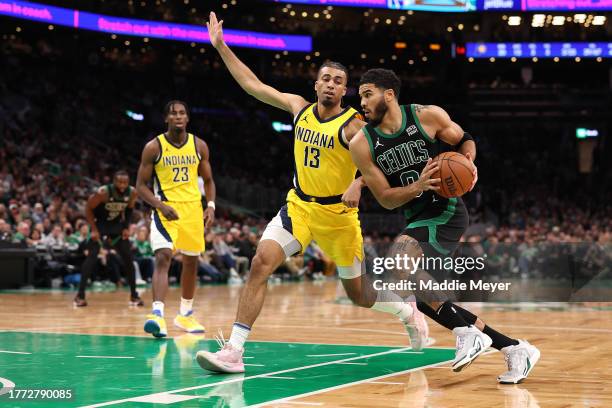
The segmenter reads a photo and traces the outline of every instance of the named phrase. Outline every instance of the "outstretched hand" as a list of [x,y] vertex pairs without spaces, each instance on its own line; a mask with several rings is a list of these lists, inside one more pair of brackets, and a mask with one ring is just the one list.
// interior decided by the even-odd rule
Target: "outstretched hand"
[[211,11],[210,13],[209,20],[206,24],[208,30],[210,41],[213,47],[217,48],[224,43],[223,34],[223,29],[222,25],[224,20],[219,21],[215,13]]

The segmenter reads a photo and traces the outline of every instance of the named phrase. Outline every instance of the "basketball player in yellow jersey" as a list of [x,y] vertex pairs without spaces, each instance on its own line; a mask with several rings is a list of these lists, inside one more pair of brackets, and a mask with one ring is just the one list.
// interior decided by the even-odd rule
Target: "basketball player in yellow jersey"
[[283,93],[261,82],[249,68],[239,60],[223,41],[222,22],[211,12],[208,29],[212,45],[216,48],[233,77],[245,91],[261,101],[291,113],[294,119],[294,157],[295,165],[294,188],[287,194],[287,203],[271,221],[264,232],[252,263],[248,280],[239,300],[237,315],[229,340],[219,352],[199,351],[196,359],[203,368],[214,371],[231,373],[244,372],[242,354],[247,337],[264,303],[268,277],[288,257],[306,249],[313,239],[336,264],[345,289],[354,303],[398,316],[406,324],[415,328],[413,308],[399,297],[382,299],[372,290],[368,292],[362,282],[363,241],[357,212],[361,183],[355,180],[356,168],[351,159],[347,144],[365,123],[357,118],[358,112],[349,107],[342,108],[341,101],[346,92],[348,73],[344,66],[335,62],[326,62],[319,70],[315,86],[317,102],[312,104],[299,95]]
[[[137,178],[137,190],[142,199],[152,206],[151,235],[151,245],[155,255],[155,267],[153,279],[153,312],[147,316],[144,330],[156,337],[164,337],[168,334],[164,316],[164,302],[168,286],[168,271],[174,250],[182,253],[181,294],[180,313],[174,318],[174,324],[179,328],[190,333],[203,333],[205,328],[194,318],[192,307],[196,284],[198,259],[200,254],[205,249],[204,236],[204,228],[210,226],[214,219],[215,199],[216,191],[209,160],[209,149],[205,142],[186,131],[189,115],[186,103],[179,101],[170,101],[164,109],[165,121],[168,125],[167,131],[146,144],[143,152]],[[209,201],[206,210],[203,210],[201,194],[198,187],[198,175],[203,178],[206,197]],[[146,185],[153,179],[154,192]]]

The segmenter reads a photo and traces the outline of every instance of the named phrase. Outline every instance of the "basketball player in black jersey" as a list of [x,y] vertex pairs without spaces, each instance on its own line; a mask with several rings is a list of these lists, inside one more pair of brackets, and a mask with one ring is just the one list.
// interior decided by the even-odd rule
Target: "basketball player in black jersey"
[[[444,198],[434,193],[439,189],[440,179],[431,177],[438,169],[437,163],[431,160],[442,151],[441,142],[455,147],[472,162],[476,155],[476,147],[473,139],[456,124],[442,108],[436,106],[400,105],[398,101],[401,83],[393,71],[382,69],[371,69],[362,76],[359,88],[362,109],[369,123],[350,142],[350,150],[354,161],[361,172],[365,183],[382,206],[388,209],[402,207],[406,216],[406,228],[396,240],[390,257],[400,254],[406,254],[410,257],[442,257],[452,255],[468,224],[468,214],[461,198]],[[491,346],[503,352],[508,363],[508,371],[498,377],[499,383],[517,383],[525,379],[539,359],[539,350],[527,342],[510,338],[494,330],[472,313],[446,300],[425,295],[416,291],[418,309],[436,322],[453,331],[457,338],[456,356],[452,366],[454,371],[460,371]],[[475,183],[477,179],[476,167],[472,163]]]
[[136,189],[129,185],[129,174],[123,170],[115,172],[112,184],[101,186],[98,191],[90,196],[86,205],[86,218],[90,226],[90,239],[85,244],[87,255],[81,269],[81,278],[78,293],[74,300],[74,305],[78,307],[88,306],[84,296],[87,283],[98,263],[98,256],[101,249],[107,250],[110,257],[117,261],[127,278],[130,289],[130,304],[134,306],[144,306],[143,302],[136,291],[134,262],[128,232],[129,224],[137,196]]

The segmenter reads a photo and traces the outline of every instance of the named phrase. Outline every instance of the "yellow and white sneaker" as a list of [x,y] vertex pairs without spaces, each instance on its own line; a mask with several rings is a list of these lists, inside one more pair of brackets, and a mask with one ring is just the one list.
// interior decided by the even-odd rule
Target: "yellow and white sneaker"
[[144,331],[151,334],[155,337],[159,338],[167,336],[167,328],[165,320],[156,310],[151,314],[147,315],[147,319],[144,326]]
[[193,315],[193,311],[189,311],[187,315],[183,316],[184,315],[179,314],[175,317],[174,322],[175,326],[189,333],[204,333],[205,331],[204,327],[197,321]]

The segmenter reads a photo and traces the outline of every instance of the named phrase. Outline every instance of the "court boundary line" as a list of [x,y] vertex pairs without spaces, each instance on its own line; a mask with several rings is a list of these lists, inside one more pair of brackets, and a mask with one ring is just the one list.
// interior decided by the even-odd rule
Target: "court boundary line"
[[[118,400],[114,400],[91,405],[81,406],[81,408],[94,408],[119,404],[125,402],[129,402],[135,398],[139,398],[164,394],[171,394],[219,386],[220,385],[259,378],[271,375],[276,375],[318,367],[336,364],[343,362],[367,358],[377,357],[383,355],[392,354],[401,351],[405,351],[411,349],[404,347],[377,353],[337,360],[336,360],[282,370],[274,372],[258,374],[252,376],[230,379],[223,381],[195,386],[174,390],[170,390],[156,393],[130,397]],[[436,364],[445,364],[454,360],[447,360]],[[384,375],[387,376],[394,375],[400,373],[393,373]],[[369,378],[363,381],[373,380]],[[285,397],[289,399],[294,397]],[[450,349],[454,348],[446,348]]]
[[[153,341],[160,341],[147,334],[139,335],[124,335],[104,333],[88,333],[66,332],[44,331],[36,331],[34,332],[21,329],[0,329],[0,333],[46,334],[67,335],[92,336],[128,337],[137,338],[143,338],[150,339]],[[361,344],[339,343],[328,343],[306,342],[288,341],[266,340],[257,340],[253,339],[248,342],[275,343],[293,344],[316,345],[345,346],[368,347],[386,348],[393,347],[402,347],[401,345],[395,344]],[[170,336],[163,338],[167,341],[188,334],[187,332],[178,336]],[[449,349],[454,347],[433,346],[425,348],[430,348]],[[202,340],[213,340],[213,338],[206,338]]]
[[[122,335],[103,333],[88,333],[48,331],[37,328],[26,329],[20,328],[18,329],[0,329],[0,333],[31,333],[79,335],[90,336],[106,336],[121,337],[150,338],[147,334],[139,335],[130,335],[128,334]],[[520,329],[524,329],[562,331],[566,331],[568,327],[552,326],[535,326],[517,325],[497,324],[497,326],[502,327]],[[280,343],[301,344],[320,344],[354,346],[383,347],[400,347],[396,344],[379,345],[331,343],[297,342],[288,341]],[[344,331],[357,331],[377,333],[382,333],[407,336],[406,332],[395,332],[373,329],[351,328],[334,328],[335,330]],[[572,327],[573,331],[592,333],[612,333],[612,328],[594,328]],[[321,329],[321,326],[307,326],[285,325],[266,325],[266,327],[279,328],[289,327],[292,328],[310,328]],[[280,342],[273,340],[252,340],[255,342]],[[181,336],[171,336],[166,339],[172,339]],[[120,326],[123,327],[131,327],[131,325]]]
[[[252,343],[268,343],[291,344],[314,345],[345,346],[363,347],[382,348],[388,348],[392,347],[412,350],[412,347],[402,347],[401,345],[393,344],[378,344],[374,345],[370,344],[333,343],[302,342],[292,341],[262,340],[248,340]],[[34,332],[24,331],[20,329],[15,331],[9,329],[7,330],[0,330],[1,333],[45,334],[68,335],[94,336],[126,337],[152,339],[150,341],[161,341],[158,339],[153,338],[149,335],[121,335],[104,333],[104,334],[85,333],[63,332],[42,331]],[[425,348],[434,349],[455,349],[451,346],[434,346],[433,345]],[[187,333],[175,337],[169,336],[164,338],[165,341],[172,340],[187,334]],[[205,338],[206,341],[212,341],[212,338]],[[253,358],[252,356],[242,357],[245,358]],[[413,352],[409,354],[416,354],[420,352]]]
[[0,354],[11,354],[26,355],[30,355],[33,353],[29,352],[15,351],[4,350],[0,350]]
[[[398,375],[402,375],[421,370],[432,368],[444,368],[439,366],[453,362],[453,360],[447,360],[445,361],[424,366],[418,367],[394,373],[386,374],[379,376],[330,387],[316,391],[300,394],[295,396],[287,397],[253,405],[246,406],[245,408],[257,408],[276,403],[291,402],[293,399],[302,398],[326,392],[344,388],[351,386],[387,378]],[[496,352],[498,351],[494,349],[483,353],[480,357]]]
[[612,333],[612,329],[600,328],[591,328],[571,327],[549,326],[551,327],[541,326],[534,326],[514,325],[500,324],[496,324],[496,326],[501,327],[517,329],[523,329],[546,330],[554,330],[566,332],[567,330],[578,331],[593,333]]

